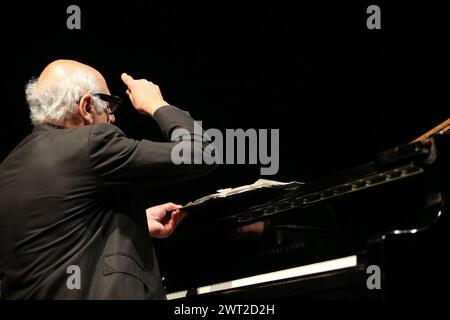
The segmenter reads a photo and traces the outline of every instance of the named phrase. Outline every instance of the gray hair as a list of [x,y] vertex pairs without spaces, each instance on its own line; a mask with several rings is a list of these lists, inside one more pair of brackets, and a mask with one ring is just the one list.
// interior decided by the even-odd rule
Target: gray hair
[[[28,82],[25,88],[26,99],[29,106],[31,120],[34,125],[46,123],[53,124],[59,124],[64,121],[76,121],[79,116],[78,107],[79,99],[84,95],[99,92],[100,86],[95,76],[88,72],[84,71],[77,71],[60,80],[49,86],[42,88],[37,88],[37,79],[33,78]],[[99,112],[103,111],[107,108],[107,104],[96,97],[93,97],[95,109]]]

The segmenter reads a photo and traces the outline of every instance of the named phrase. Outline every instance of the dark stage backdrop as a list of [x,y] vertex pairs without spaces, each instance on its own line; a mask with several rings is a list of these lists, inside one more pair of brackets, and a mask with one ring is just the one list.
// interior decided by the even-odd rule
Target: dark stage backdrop
[[[294,1],[284,4],[278,0],[269,3],[217,1],[202,3],[190,1],[181,5],[167,4],[163,1],[110,1],[106,2],[52,1],[48,3],[20,1],[2,5],[2,89],[1,160],[32,130],[24,100],[24,86],[32,76],[37,76],[48,63],[57,58],[75,59],[97,68],[107,79],[111,91],[125,97],[125,88],[119,77],[122,72],[149,79],[159,85],[166,100],[174,105],[187,110],[207,128],[280,129],[280,168],[278,174],[266,178],[284,181],[310,181],[371,160],[377,152],[409,141],[445,119],[449,114],[449,11],[444,2],[420,1]],[[167,200],[181,203],[221,188],[245,184],[259,179],[259,165],[224,165],[211,175],[181,186],[148,190],[149,204]],[[135,138],[162,139],[154,121],[136,113],[127,100],[115,123],[129,136]],[[381,30],[370,30],[366,27],[367,7],[375,3],[381,7]],[[81,7],[81,30],[68,30],[66,9],[72,3]]]

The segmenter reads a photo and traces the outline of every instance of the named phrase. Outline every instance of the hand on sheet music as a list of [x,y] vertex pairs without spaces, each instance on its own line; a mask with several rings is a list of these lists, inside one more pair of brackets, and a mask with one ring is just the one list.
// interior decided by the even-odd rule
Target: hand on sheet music
[[155,238],[160,238],[160,239],[169,237],[174,231],[178,225],[184,218],[188,214],[179,210],[183,206],[172,203],[166,203],[164,204],[148,208],[146,211],[147,219],[149,230],[150,235]]

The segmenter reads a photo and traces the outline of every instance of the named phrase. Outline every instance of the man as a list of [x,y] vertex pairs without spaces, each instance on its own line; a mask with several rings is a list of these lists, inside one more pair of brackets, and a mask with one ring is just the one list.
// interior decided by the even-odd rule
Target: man
[[113,125],[115,118],[113,111],[120,99],[110,95],[105,79],[97,70],[75,61],[59,60],[47,66],[37,80],[30,81],[25,90],[34,129],[8,156],[0,166],[0,260],[1,294],[3,299],[165,299],[157,263],[150,236],[162,238],[169,236],[184,216],[177,204],[169,203],[145,210],[142,186],[155,186],[188,180],[209,173],[215,166],[199,165],[174,165],[171,160],[171,150],[180,141],[170,141],[172,131],[178,128],[185,129],[190,133],[181,140],[192,144],[192,152],[202,152],[206,142],[194,132],[194,120],[185,112],[168,104],[163,98],[157,85],[145,80],[136,80],[124,73],[121,77],[127,88],[126,92],[136,110],[140,113],[154,118],[168,142],[158,143],[146,140],[138,141],[126,137],[122,131]]

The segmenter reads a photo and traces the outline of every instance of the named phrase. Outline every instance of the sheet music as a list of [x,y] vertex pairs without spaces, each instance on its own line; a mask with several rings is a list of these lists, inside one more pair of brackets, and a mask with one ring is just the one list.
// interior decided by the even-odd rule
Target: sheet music
[[275,188],[295,186],[299,186],[305,183],[295,181],[287,182],[282,182],[271,180],[263,179],[259,179],[252,184],[240,186],[239,187],[219,189],[216,193],[212,194],[206,196],[189,203],[185,205],[182,209],[187,209],[195,207],[215,199],[225,198],[233,196],[239,194],[265,188]]

